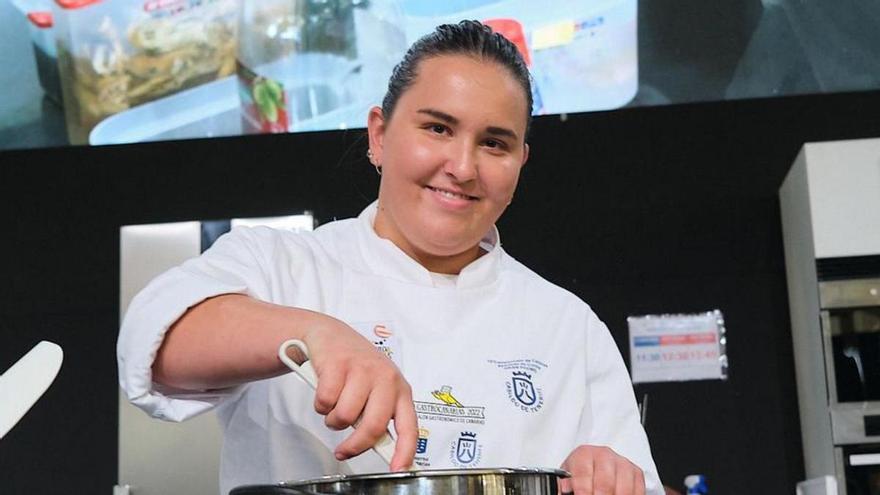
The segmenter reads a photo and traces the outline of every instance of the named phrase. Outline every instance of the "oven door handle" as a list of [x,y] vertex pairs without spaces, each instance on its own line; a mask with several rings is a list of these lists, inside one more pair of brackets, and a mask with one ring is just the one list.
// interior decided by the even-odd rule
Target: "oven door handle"
[[849,464],[852,466],[869,466],[880,465],[880,453],[874,453],[870,454],[853,454],[849,455]]

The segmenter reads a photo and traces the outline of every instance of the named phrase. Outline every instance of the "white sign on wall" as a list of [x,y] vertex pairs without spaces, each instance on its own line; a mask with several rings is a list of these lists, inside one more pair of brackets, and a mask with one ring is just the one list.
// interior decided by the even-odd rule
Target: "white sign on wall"
[[719,309],[705,313],[635,316],[627,318],[630,339],[630,351],[633,383],[658,382],[717,379],[727,379],[726,337],[723,316]]

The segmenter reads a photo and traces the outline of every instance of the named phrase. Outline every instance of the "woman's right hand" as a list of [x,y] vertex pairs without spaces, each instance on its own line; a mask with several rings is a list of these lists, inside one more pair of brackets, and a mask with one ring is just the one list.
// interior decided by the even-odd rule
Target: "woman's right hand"
[[334,450],[336,458],[344,461],[372,448],[386,432],[389,422],[393,420],[396,437],[396,446],[390,467],[392,471],[406,470],[412,465],[418,437],[417,419],[413,404],[411,387],[393,362],[363,337],[345,323],[325,315],[316,315],[316,321],[308,329],[302,339],[309,349],[312,365],[318,377],[318,384],[315,396],[315,410],[325,416],[325,423],[330,429],[341,430],[358,424],[357,428]]

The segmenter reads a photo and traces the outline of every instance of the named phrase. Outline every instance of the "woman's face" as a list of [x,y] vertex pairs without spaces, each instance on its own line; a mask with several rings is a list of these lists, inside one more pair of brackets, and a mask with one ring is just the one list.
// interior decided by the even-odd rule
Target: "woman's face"
[[373,163],[382,166],[378,211],[374,227],[379,236],[388,239],[431,271],[454,274],[479,256],[479,242],[497,220],[512,199],[520,171],[528,156],[528,147],[523,140],[526,128],[527,103],[523,88],[503,66],[493,61],[482,61],[466,55],[442,55],[420,61],[414,83],[402,93],[390,118],[384,119],[381,109],[374,107],[369,113],[368,126]]

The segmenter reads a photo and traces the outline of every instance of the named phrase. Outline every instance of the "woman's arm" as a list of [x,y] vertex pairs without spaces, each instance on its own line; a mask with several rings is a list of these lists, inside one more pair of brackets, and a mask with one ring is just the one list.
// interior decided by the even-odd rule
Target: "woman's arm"
[[[319,379],[315,397],[315,410],[324,416],[328,428],[339,430],[344,429],[361,420],[357,430],[336,448],[336,459],[343,460],[355,456],[372,447],[385,432],[392,418],[398,437],[391,470],[408,469],[414,456],[417,437],[417,419],[413,408],[411,388],[393,363],[357,332],[341,321],[320,313],[262,302],[241,294],[227,294],[208,299],[191,308],[168,330],[152,368],[154,382],[180,389],[201,390],[234,386],[245,382],[273,377],[289,371],[277,356],[277,350],[284,341],[292,338],[302,340],[309,348],[312,364]],[[302,362],[305,356],[290,355],[295,361]]]
[[[277,357],[278,347],[287,339],[304,339],[307,329],[331,323],[331,317],[309,311],[266,303],[241,294],[227,294],[208,299],[189,309],[169,330],[153,364],[153,378],[155,382],[180,389],[199,390],[231,387],[246,382],[273,377],[289,371]],[[304,356],[292,356],[299,363]]]

